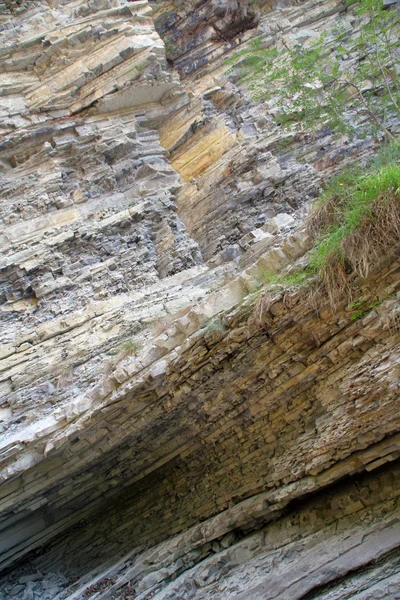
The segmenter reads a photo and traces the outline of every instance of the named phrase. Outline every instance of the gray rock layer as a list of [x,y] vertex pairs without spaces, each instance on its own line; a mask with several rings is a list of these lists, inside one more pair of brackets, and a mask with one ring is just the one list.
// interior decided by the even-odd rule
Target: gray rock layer
[[[260,34],[265,46],[305,43],[340,20],[357,35],[357,22],[352,11],[335,0],[292,2],[69,0],[0,2],[0,244],[1,248],[0,283],[0,600],[57,600],[344,599],[399,598],[399,488],[400,424],[398,409],[400,371],[399,328],[400,267],[397,250],[376,265],[368,280],[352,282],[362,312],[343,301],[334,312],[323,297],[312,303],[307,288],[275,286],[261,306],[254,296],[269,272],[305,264],[312,243],[303,222],[325,178],[352,161],[365,161],[376,149],[372,139],[337,140],[325,129],[314,135],[285,133],[274,123],[270,103],[254,103],[226,72],[225,58]],[[364,115],[353,115],[362,129]]]

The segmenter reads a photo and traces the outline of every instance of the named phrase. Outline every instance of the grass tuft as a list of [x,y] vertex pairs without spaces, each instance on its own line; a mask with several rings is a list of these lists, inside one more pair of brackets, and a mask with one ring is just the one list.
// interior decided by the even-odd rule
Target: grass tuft
[[[378,265],[381,258],[385,256],[390,257],[399,251],[400,231],[400,140],[392,144],[383,146],[366,167],[354,167],[344,170],[334,178],[315,204],[315,208],[308,220],[307,227],[309,233],[314,239],[314,244],[307,267],[286,273],[267,271],[263,274],[261,289],[257,292],[252,314],[256,322],[266,328],[271,317],[269,311],[272,304],[281,293],[292,287],[308,286],[310,304],[317,307],[321,295],[327,296],[333,310],[341,300],[351,301],[353,276],[367,278],[372,268]],[[349,305],[355,309],[350,318],[355,321],[361,318],[382,302],[378,300],[367,306],[358,301]],[[393,328],[400,320],[397,311],[390,321]]]
[[305,269],[299,269],[299,270],[288,273],[275,272],[271,271],[266,271],[262,277],[264,286],[270,286],[274,285],[286,287],[301,285],[307,281],[310,277],[310,273]]
[[263,275],[263,284],[261,289],[258,294],[258,297],[253,310],[253,317],[256,323],[265,327],[269,320],[269,310],[272,304],[280,292],[289,288],[298,287],[308,283],[312,275],[307,269],[299,269],[289,273],[282,273],[270,271],[266,271]]
[[308,268],[309,273],[317,275],[321,287],[327,292],[331,305],[334,306],[350,293],[349,274],[354,274],[366,278],[372,268],[382,256],[389,255],[398,245],[400,238],[400,165],[396,162],[400,155],[400,146],[397,142],[394,146],[386,147],[374,160],[367,172],[356,169],[347,170],[334,179],[318,201],[316,209],[309,219],[308,228],[315,241]]

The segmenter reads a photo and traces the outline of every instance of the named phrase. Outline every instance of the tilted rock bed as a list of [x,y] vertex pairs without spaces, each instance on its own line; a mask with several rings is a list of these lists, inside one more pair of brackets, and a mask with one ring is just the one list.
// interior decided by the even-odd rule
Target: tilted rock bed
[[[323,0],[273,7],[261,1],[260,11],[228,12],[222,2],[202,2],[196,10],[183,3],[112,0],[28,2],[0,2],[1,64],[0,130],[1,246],[0,478],[0,564],[6,570],[0,584],[0,597],[20,600],[166,598],[343,598],[397,597],[398,579],[397,460],[400,450],[397,402],[399,394],[399,262],[382,260],[367,282],[355,282],[356,309],[346,301],[333,313],[324,299],[311,303],[308,288],[272,288],[261,322],[253,310],[267,272],[304,264],[311,242],[303,226],[311,198],[317,195],[322,181],[345,164],[374,154],[373,140],[337,140],[326,130],[314,136],[288,135],[274,125],[267,105],[253,104],[225,73],[224,58],[260,33],[266,45],[308,40],[340,18],[356,29],[352,15],[338,2]],[[175,53],[168,47],[174,33]]]

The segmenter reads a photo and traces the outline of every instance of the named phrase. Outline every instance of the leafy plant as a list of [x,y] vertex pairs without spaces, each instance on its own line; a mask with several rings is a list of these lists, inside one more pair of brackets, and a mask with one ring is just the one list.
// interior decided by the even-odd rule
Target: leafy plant
[[361,301],[357,300],[358,301],[351,302],[349,306],[351,307],[349,308],[358,308],[362,303]]
[[358,311],[355,311],[351,314],[350,319],[353,321],[357,320],[365,316],[366,313],[365,312],[361,310],[356,310]]
[[355,301],[349,304],[350,308],[354,308],[358,309],[352,312],[350,316],[350,320],[355,321],[362,318],[366,315],[372,310],[378,307],[383,303],[378,299],[370,303],[359,301]]
[[383,0],[361,0],[353,10],[359,21],[360,33],[355,35],[341,22],[307,45],[297,45],[290,49],[285,43],[282,49],[265,49],[261,47],[261,38],[251,43],[249,48],[236,53],[230,63],[236,65],[229,70],[233,73],[238,67],[240,79],[247,84],[255,100],[266,99],[275,104],[276,121],[285,128],[296,128],[300,130],[312,130],[327,125],[333,132],[354,134],[358,132],[349,112],[349,108],[369,117],[369,133],[384,134],[387,138],[394,139],[386,125],[387,115],[400,112],[399,49],[400,26],[396,11],[385,10]]

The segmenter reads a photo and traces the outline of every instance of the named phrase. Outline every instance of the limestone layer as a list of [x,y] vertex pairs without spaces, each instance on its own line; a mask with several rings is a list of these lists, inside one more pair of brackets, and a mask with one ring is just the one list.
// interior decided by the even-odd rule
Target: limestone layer
[[[367,280],[353,280],[354,298],[332,310],[324,297],[312,300],[308,287],[274,287],[268,293],[260,291],[269,272],[306,264],[312,242],[305,227],[306,214],[324,179],[350,161],[365,161],[376,149],[372,139],[338,140],[325,129],[314,135],[285,133],[273,122],[274,105],[253,102],[227,70],[225,59],[258,35],[266,47],[306,43],[339,20],[357,35],[357,22],[351,9],[333,0],[276,3],[227,0],[171,1],[77,0],[0,2],[0,219],[1,270],[0,275],[0,539],[0,600],[264,599],[367,599],[399,597],[399,491],[400,423],[398,409],[400,371],[399,328],[400,269],[398,248],[376,265]],[[400,123],[389,122],[395,133]]]

